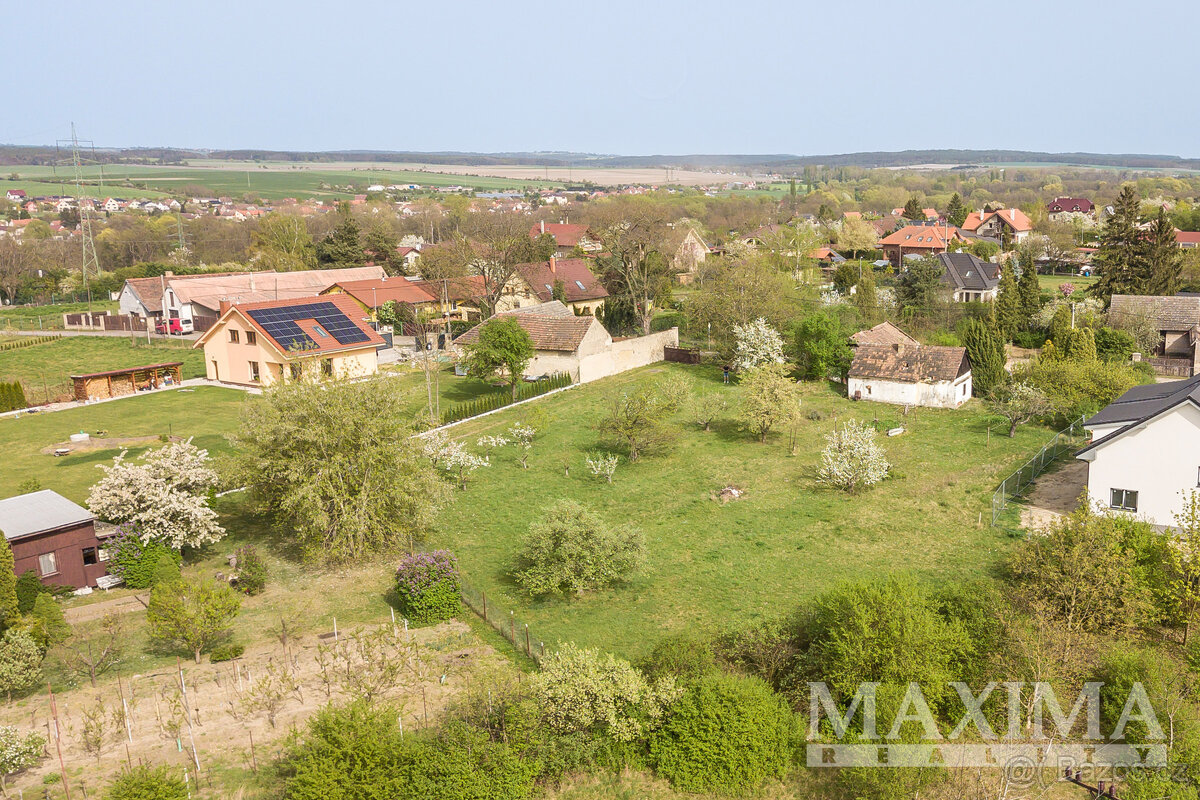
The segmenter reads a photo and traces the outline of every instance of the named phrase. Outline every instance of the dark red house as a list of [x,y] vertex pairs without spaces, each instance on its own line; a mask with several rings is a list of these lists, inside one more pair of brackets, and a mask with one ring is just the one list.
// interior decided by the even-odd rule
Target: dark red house
[[32,569],[47,585],[68,585],[77,588],[95,586],[98,578],[107,574],[107,558],[96,532],[94,514],[49,489],[0,500],[0,527],[13,552],[15,573],[19,575]]

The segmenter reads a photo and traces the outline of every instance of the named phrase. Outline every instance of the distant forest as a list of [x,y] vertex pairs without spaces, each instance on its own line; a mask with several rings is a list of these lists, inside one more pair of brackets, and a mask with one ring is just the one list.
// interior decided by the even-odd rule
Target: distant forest
[[[786,154],[707,154],[628,156],[559,152],[517,152],[483,153],[352,150],[315,152],[259,150],[198,150],[167,148],[104,148],[88,154],[98,162],[162,165],[178,164],[190,159],[292,161],[313,164],[352,161],[390,162],[476,166],[490,165],[575,166],[628,168],[669,166],[673,168],[758,170],[782,173],[797,172],[807,166],[900,167],[927,164],[964,166],[1001,163],[1054,164],[1123,168],[1200,170],[1200,159],[1187,159],[1176,156],[1141,154],[1054,153],[1013,150],[953,150],[939,149],[798,156]],[[65,154],[53,146],[0,146],[0,165],[47,165],[61,162]]]

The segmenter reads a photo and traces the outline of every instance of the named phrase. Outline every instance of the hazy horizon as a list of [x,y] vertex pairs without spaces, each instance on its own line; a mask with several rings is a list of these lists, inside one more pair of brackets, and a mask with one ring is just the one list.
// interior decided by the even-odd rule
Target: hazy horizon
[[81,136],[101,146],[305,151],[564,152],[622,155],[812,155],[946,149],[1200,156],[1195,134],[1200,111],[1187,97],[1193,24],[1200,22],[1200,6],[1180,0],[1143,3],[1132,31],[1128,12],[1111,2],[1043,4],[1019,1],[974,17],[963,5],[937,1],[915,10],[880,2],[849,4],[688,3],[636,4],[624,0],[599,6],[398,5],[377,0],[350,0],[320,15],[277,0],[248,4],[218,0],[184,14],[177,6],[136,0],[84,17],[65,5],[25,4],[8,9],[11,31],[6,89],[12,111],[0,123],[0,143],[41,146],[68,137],[74,120]]

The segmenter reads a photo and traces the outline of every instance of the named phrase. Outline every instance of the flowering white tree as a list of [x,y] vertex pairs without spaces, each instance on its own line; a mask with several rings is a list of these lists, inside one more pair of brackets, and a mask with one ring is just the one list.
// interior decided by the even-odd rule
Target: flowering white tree
[[490,456],[493,450],[506,446],[509,442],[508,438],[501,435],[486,435],[477,438],[477,446],[484,448],[485,457],[490,459]]
[[509,429],[510,442],[518,449],[521,466],[525,469],[528,469],[527,459],[538,431],[535,427],[524,423],[518,422]]
[[10,776],[37,765],[44,756],[45,738],[35,731],[22,735],[17,728],[10,726],[0,726],[0,790],[7,796],[5,781]]
[[745,325],[735,324],[733,330],[736,341],[736,348],[733,364],[739,370],[747,370],[763,364],[773,363],[780,364],[786,362],[783,353],[784,344],[782,336],[768,324],[764,318],[761,317]]
[[453,442],[444,431],[438,430],[422,437],[422,452],[435,468],[439,466],[440,462],[449,454]]
[[126,451],[115,457],[113,465],[99,465],[106,475],[91,488],[87,502],[90,509],[100,518],[136,530],[144,543],[159,541],[177,549],[184,546],[195,547],[220,540],[226,532],[217,522],[217,513],[208,506],[207,493],[217,485],[218,475],[211,467],[208,452],[193,445],[189,439],[144,454],[136,461],[125,461]]
[[619,456],[615,454],[608,454],[597,452],[585,456],[585,461],[591,472],[594,476],[605,478],[610,485],[612,482],[612,477],[618,465]]
[[826,446],[822,452],[821,465],[818,472],[818,482],[852,492],[863,486],[871,486],[883,480],[887,475],[890,467],[882,447],[878,444],[876,431],[872,427],[853,419],[846,423],[841,430],[836,430],[826,435]]
[[468,451],[459,441],[451,441],[445,450],[440,460],[441,465],[448,471],[457,475],[457,481],[460,489],[465,489],[469,475],[477,469],[489,465],[489,459],[477,455]]

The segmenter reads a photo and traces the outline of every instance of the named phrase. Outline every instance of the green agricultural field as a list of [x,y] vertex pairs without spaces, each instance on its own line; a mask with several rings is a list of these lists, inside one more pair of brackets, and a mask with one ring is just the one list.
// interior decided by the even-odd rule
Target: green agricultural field
[[[689,426],[672,453],[621,464],[610,487],[589,474],[583,456],[598,447],[598,425],[606,399],[622,387],[672,371],[691,377],[697,386],[727,394],[731,404],[737,403],[738,387],[722,387],[717,370],[662,365],[644,369],[561,393],[541,401],[550,424],[533,449],[528,472],[521,469],[512,450],[500,451],[442,516],[431,544],[457,552],[466,581],[487,592],[489,605],[529,623],[535,641],[573,640],[632,657],[644,654],[662,636],[685,630],[711,631],[778,617],[811,596],[838,583],[894,571],[910,571],[926,578],[959,580],[991,576],[1014,540],[986,525],[991,489],[1051,434],[1046,428],[1026,427],[1013,440],[987,432],[991,420],[976,401],[957,411],[915,410],[905,419],[897,407],[848,401],[823,384],[806,386],[805,406],[814,417],[801,425],[797,456],[789,456],[785,434],[773,435],[766,445],[752,440],[727,416],[708,434]],[[611,523],[636,523],[648,537],[648,564],[630,584],[581,598],[530,600],[509,577],[528,524],[558,498],[572,498],[591,505]],[[904,425],[907,433],[883,441],[894,467],[894,478],[855,497],[820,487],[814,481],[824,434],[849,417],[876,418],[890,427]],[[515,409],[450,429],[473,447],[478,435],[501,433],[522,413]],[[713,496],[729,484],[746,491],[745,498],[722,505]]]
[[67,391],[70,375],[90,373],[175,361],[183,361],[182,374],[184,379],[204,376],[203,352],[191,348],[192,341],[179,342],[159,339],[148,345],[143,335],[141,339],[101,336],[72,336],[29,347],[0,352],[0,381],[20,380],[25,387],[27,398],[34,402],[44,402],[48,392],[52,397]]
[[[324,170],[318,165],[266,162],[206,162],[204,167],[155,167],[132,165],[91,166],[85,169],[85,179],[102,185],[86,189],[90,196],[186,196],[196,194],[237,197],[245,195],[270,199],[289,197],[313,197],[329,199],[346,199],[372,184],[413,183],[423,186],[467,185],[479,190],[518,190],[556,184],[552,182],[518,180],[370,167],[332,167]],[[17,180],[0,180],[0,192],[10,188],[22,189],[31,194],[74,194],[73,185],[54,175],[50,167],[22,166],[16,169]]]

